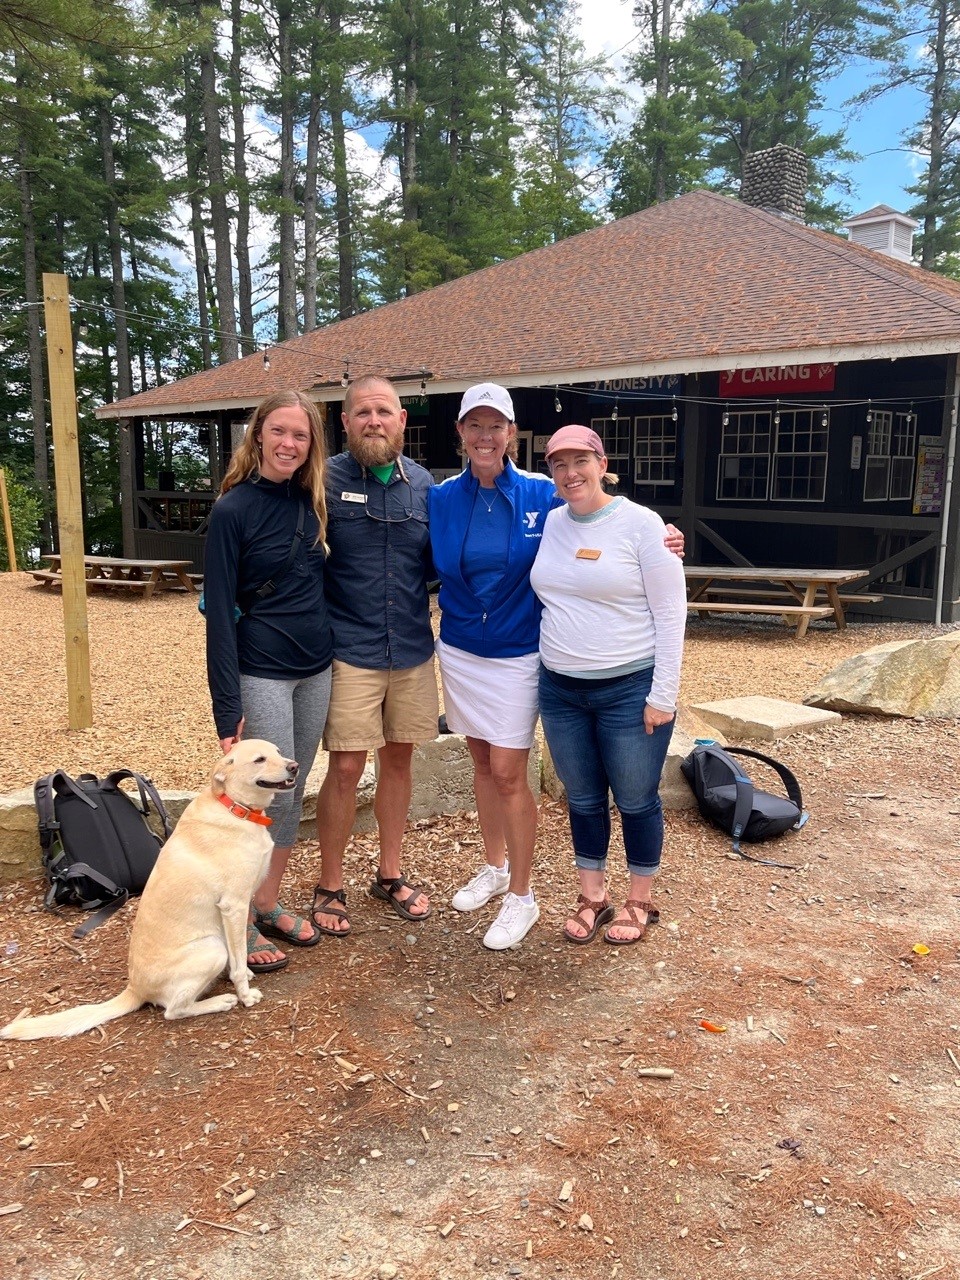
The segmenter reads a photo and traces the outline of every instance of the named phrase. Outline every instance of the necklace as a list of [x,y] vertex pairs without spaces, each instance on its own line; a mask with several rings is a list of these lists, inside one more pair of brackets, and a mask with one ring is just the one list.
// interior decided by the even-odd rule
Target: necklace
[[477,493],[486,508],[488,514],[492,514],[492,509],[496,502],[499,490],[495,485],[493,495],[493,499],[488,503],[483,494],[483,489],[478,485]]

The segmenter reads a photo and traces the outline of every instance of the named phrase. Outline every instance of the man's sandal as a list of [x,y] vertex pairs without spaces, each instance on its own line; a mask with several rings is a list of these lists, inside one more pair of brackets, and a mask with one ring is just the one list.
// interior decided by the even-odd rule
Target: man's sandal
[[[311,915],[319,934],[341,938],[349,935],[352,930],[346,908],[347,902],[344,889],[330,890],[318,884],[315,888]],[[316,918],[318,913],[334,917],[337,921],[346,922],[346,927],[341,929],[331,927],[320,924]]]
[[[576,921],[588,931],[584,934],[578,935],[570,932],[568,927],[564,928],[563,935],[566,940],[574,944],[582,945],[592,942],[601,928],[612,920],[616,913],[616,909],[608,899],[597,901],[589,900],[585,895],[579,894],[577,901],[579,909],[572,911],[567,920],[567,926]],[[591,927],[583,913],[589,910],[595,914]]]
[[[659,922],[659,911],[652,903],[629,898],[622,909],[630,919],[620,921],[614,920],[609,928],[604,932],[604,941],[612,945],[632,945],[641,941],[645,935],[647,928]],[[611,937],[610,928],[619,926],[635,927],[640,931],[636,937],[626,938]],[[641,920],[640,915],[642,911],[646,916],[646,920]]]
[[[412,912],[405,904],[416,900],[423,891],[422,886],[409,884],[403,875],[385,878],[378,874],[375,880],[370,883],[369,892],[372,897],[388,902],[395,912],[404,919],[413,922],[423,921],[432,914],[432,907],[428,906],[426,910],[420,913]],[[397,896],[403,889],[410,889],[409,894],[402,898]]]
[[[262,912],[254,907],[254,923],[262,935],[279,940],[288,945],[299,947],[313,947],[320,941],[321,934],[319,929],[314,923],[306,921],[303,917],[297,916],[278,903],[272,911]],[[294,921],[292,929],[284,929],[277,923],[282,915],[290,916]],[[308,937],[304,938],[299,935],[305,923],[310,923],[312,932]]]
[[[255,924],[249,923],[247,927],[246,937],[247,955],[247,966],[250,971],[256,973],[265,973],[279,970],[285,968],[289,963],[289,957],[281,955],[278,948],[263,938],[260,931]],[[267,962],[252,962],[249,956],[263,952],[270,952],[279,955],[278,960]]]

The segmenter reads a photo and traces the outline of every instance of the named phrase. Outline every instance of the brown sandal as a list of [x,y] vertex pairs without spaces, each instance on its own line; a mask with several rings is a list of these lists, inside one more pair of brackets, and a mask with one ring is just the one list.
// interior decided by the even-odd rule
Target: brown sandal
[[[638,943],[644,938],[647,928],[659,922],[659,912],[650,901],[646,902],[634,899],[628,899],[622,909],[630,919],[622,921],[614,920],[611,926],[619,924],[637,928],[640,932],[636,938],[618,938],[610,936],[609,927],[604,934],[604,941],[612,945],[632,945]],[[645,920],[640,919],[641,911],[647,916]]]
[[[313,923],[320,934],[341,938],[349,935],[351,931],[345,892],[341,889],[329,890],[318,884],[315,888],[311,912]],[[343,929],[332,928],[320,924],[316,918],[318,913],[334,917],[337,921],[345,921],[347,927]]]
[[[576,920],[589,931],[582,936],[574,935],[564,928],[563,935],[568,942],[579,945],[583,945],[592,942],[602,926],[610,922],[616,913],[615,908],[609,900],[592,901],[581,893],[577,898],[578,909],[569,914],[567,924]],[[583,914],[587,910],[594,912],[594,920],[591,928]]]

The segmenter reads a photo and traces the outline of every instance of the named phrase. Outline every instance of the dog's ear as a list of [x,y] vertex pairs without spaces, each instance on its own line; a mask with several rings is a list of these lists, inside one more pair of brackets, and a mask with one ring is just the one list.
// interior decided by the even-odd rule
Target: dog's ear
[[232,758],[228,758],[220,763],[215,769],[211,777],[211,789],[214,795],[218,796],[225,793],[228,770],[224,767],[232,762]]

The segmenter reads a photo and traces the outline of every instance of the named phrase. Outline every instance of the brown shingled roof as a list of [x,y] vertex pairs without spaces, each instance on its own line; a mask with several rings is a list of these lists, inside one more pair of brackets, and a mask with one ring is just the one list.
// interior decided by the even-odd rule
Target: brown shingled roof
[[484,378],[519,386],[813,360],[833,361],[960,351],[960,284],[715,193],[695,192],[319,330],[270,350],[270,370],[259,353],[113,404],[100,411],[102,416],[145,416],[251,405],[273,390],[293,386],[324,399],[341,399],[340,381],[347,360],[352,374],[378,372],[416,389],[426,368],[432,392],[458,391]]

